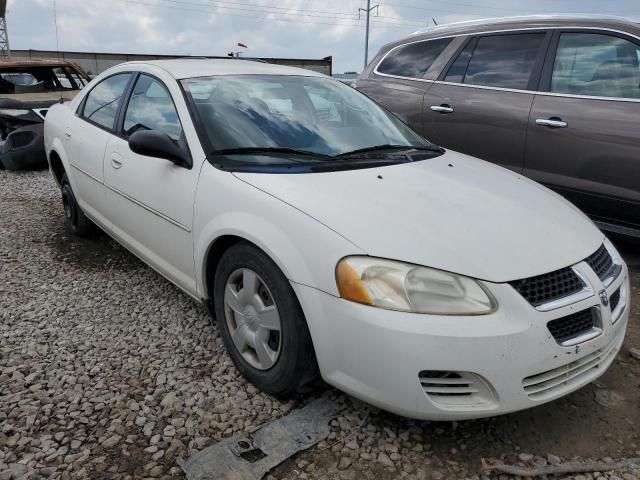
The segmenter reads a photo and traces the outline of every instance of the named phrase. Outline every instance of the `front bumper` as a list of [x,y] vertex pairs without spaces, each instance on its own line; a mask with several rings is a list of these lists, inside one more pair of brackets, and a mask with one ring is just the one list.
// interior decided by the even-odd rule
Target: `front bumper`
[[[593,381],[605,372],[621,348],[629,315],[628,294],[613,323],[610,307],[602,305],[598,293],[571,305],[546,312],[537,311],[508,284],[491,284],[490,288],[501,307],[491,315],[465,317],[410,314],[371,307],[343,300],[309,287],[293,284],[309,324],[321,374],[328,383],[377,407],[408,417],[433,420],[455,420],[499,415],[536,406],[563,396]],[[597,309],[602,321],[602,334],[570,348],[559,345],[548,330],[547,322],[591,307]],[[630,293],[627,267],[623,266],[622,272],[605,290],[610,295],[621,287]],[[453,377],[428,380],[438,372],[453,372]],[[463,389],[448,395],[452,386]],[[471,390],[477,393],[460,395]]]
[[44,145],[44,123],[39,123],[17,128],[9,133],[4,141],[0,142],[0,161],[6,169],[12,171],[29,168],[47,167],[47,162]]

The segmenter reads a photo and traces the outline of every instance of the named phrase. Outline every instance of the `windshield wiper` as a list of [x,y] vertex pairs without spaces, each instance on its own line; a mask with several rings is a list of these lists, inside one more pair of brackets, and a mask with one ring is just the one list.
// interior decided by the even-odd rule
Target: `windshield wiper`
[[436,145],[418,146],[414,146],[391,144],[383,144],[381,145],[371,146],[346,152],[332,157],[333,158],[341,158],[366,153],[371,153],[392,150],[402,150],[406,151],[413,150],[429,151],[441,153],[442,149]]
[[301,150],[283,147],[240,147],[236,148],[231,148],[215,150],[209,153],[212,155],[254,155],[267,154],[265,155],[274,154],[291,154],[322,158],[331,158],[330,156],[306,150]]
[[311,171],[316,172],[335,171],[357,169],[361,169],[373,167],[379,167],[411,162],[406,157],[401,159],[397,157],[395,158],[363,158],[346,161],[337,159],[332,161],[330,160],[315,164],[309,167]]

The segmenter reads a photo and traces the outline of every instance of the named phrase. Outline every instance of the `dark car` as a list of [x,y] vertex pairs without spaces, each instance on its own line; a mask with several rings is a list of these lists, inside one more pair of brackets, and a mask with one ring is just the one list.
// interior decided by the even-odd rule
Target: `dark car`
[[43,121],[49,107],[57,102],[71,99],[91,80],[80,68],[70,62],[62,61],[33,61],[17,62],[0,62],[0,169],[15,170],[36,167],[45,167],[47,163],[44,149],[43,132]]
[[391,110],[430,140],[443,146],[493,162],[523,174],[559,192],[592,217],[602,229],[640,237],[640,23],[617,18],[553,16],[545,17],[536,16],[460,23],[430,28],[383,47],[357,80],[356,88]]

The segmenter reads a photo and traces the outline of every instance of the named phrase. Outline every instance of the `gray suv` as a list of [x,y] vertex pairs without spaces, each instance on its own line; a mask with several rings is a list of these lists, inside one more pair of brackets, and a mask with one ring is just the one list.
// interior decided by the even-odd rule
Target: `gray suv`
[[527,176],[559,192],[592,217],[602,229],[640,238],[640,24],[619,18],[554,16],[544,17],[537,16],[460,23],[430,28],[383,47],[357,80],[356,88],[386,107],[430,140],[445,147],[485,159]]

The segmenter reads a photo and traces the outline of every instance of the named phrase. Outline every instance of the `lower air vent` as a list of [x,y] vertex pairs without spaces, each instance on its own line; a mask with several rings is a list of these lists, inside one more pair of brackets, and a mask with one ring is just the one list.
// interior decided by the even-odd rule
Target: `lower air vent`
[[600,349],[580,359],[554,369],[524,378],[522,382],[524,390],[531,399],[538,400],[545,400],[562,394],[575,388],[586,381],[602,372],[602,369],[606,369],[612,359],[619,350],[620,345],[617,341],[616,344],[611,346],[606,349]]
[[592,309],[588,309],[564,317],[553,320],[547,323],[547,327],[557,342],[561,344],[584,334],[592,330],[596,326],[595,322],[597,313]]
[[418,376],[421,385],[426,395],[435,403],[451,408],[478,405],[489,405],[495,401],[495,396],[492,389],[486,381],[478,375],[467,372],[433,371],[421,371]]

